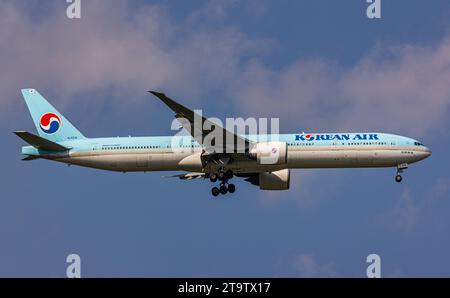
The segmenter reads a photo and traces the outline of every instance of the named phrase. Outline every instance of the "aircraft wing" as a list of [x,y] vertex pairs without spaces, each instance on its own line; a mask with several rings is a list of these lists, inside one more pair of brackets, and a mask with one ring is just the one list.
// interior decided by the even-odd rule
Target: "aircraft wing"
[[[248,153],[252,144],[249,140],[231,132],[220,126],[212,122],[190,109],[176,102],[172,99],[166,96],[165,94],[154,91],[147,91],[149,92],[157,97],[173,111],[175,112],[175,118],[177,118],[181,124],[193,137],[198,143],[204,146],[206,152],[210,154],[219,153]],[[214,129],[221,130],[222,140],[215,139],[210,145],[208,141],[205,142],[205,137],[213,131]]]

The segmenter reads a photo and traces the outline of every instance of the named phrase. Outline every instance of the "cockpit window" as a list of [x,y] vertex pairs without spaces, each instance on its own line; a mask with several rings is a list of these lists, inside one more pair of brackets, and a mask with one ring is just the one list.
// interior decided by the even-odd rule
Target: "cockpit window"
[[414,142],[414,145],[419,146],[424,146],[422,143],[418,142]]

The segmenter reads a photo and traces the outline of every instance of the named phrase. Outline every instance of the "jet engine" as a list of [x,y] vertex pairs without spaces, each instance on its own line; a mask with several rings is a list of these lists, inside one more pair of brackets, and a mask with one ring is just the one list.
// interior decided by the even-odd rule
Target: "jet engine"
[[201,172],[204,166],[202,159],[202,152],[197,152],[182,159],[178,164],[180,168],[186,171],[188,171]]
[[273,141],[269,142],[261,142],[257,143],[255,147],[249,152],[257,161],[260,164],[276,165],[285,164],[287,161],[287,144],[284,142]]

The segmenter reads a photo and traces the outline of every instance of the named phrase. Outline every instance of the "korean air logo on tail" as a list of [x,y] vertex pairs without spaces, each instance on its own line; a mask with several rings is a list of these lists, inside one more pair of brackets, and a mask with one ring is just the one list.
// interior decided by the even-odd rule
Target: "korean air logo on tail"
[[50,113],[46,113],[41,116],[39,124],[42,131],[47,134],[53,134],[57,132],[61,126],[61,120],[59,116],[53,113],[48,112]]

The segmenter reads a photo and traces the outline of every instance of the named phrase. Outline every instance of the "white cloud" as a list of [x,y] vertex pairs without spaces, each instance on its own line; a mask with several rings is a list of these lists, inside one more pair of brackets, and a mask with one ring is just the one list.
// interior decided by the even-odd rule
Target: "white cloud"
[[151,5],[135,8],[121,2],[94,1],[83,2],[83,12],[81,20],[70,20],[66,18],[64,11],[50,10],[49,15],[42,19],[32,18],[20,3],[10,2],[3,4],[0,13],[0,87],[4,93],[0,105],[6,105],[16,98],[20,88],[27,87],[56,90],[63,96],[84,92],[93,93],[105,90],[110,94],[118,93],[128,100],[133,99],[125,95],[130,90],[142,90],[142,99],[146,96],[145,91],[149,88],[162,89],[173,94],[181,93],[185,96],[198,96],[211,90],[222,86],[238,73],[239,62],[242,55],[250,51],[257,51],[264,46],[260,41],[247,39],[245,35],[237,29],[228,27],[213,29],[191,28],[185,23],[172,23],[164,7]]
[[396,202],[394,207],[378,218],[380,224],[384,225],[391,228],[405,232],[409,232],[415,228],[417,224],[419,216],[419,208],[416,203],[413,199],[410,192],[409,188],[405,188],[399,198]]
[[437,178],[433,191],[435,195],[432,197],[435,199],[441,199],[447,197],[450,193],[450,177],[441,177]]
[[447,115],[450,104],[450,39],[445,39],[430,48],[410,45],[378,51],[368,55],[350,69],[341,69],[333,62],[322,60],[297,61],[278,71],[270,69],[257,62],[248,66],[239,78],[238,87],[233,89],[232,96],[236,98],[237,105],[246,111],[263,115],[275,115],[283,118],[281,125],[308,131],[317,130],[331,131],[335,130],[380,131],[407,133],[413,136],[423,136],[435,128],[448,123]]
[[336,276],[336,269],[334,263],[320,264],[313,255],[309,254],[297,254],[293,259],[292,264],[293,268],[297,274],[301,277],[331,277]]
[[405,187],[399,197],[396,199],[392,208],[381,214],[375,216],[374,223],[381,226],[406,233],[413,231],[418,228],[426,226],[429,230],[433,229],[438,230],[447,225],[442,220],[441,216],[436,214],[436,210],[442,210],[450,191],[450,177],[437,177],[432,185],[420,191],[412,192],[409,187]]
[[189,18],[189,22],[197,23],[201,23],[206,20],[215,22],[222,21],[227,17],[230,7],[237,4],[238,0],[211,0],[206,3],[206,5],[202,7],[197,11],[194,12]]
[[[450,105],[450,38],[445,38],[433,46],[425,47],[414,45],[378,48],[350,68],[341,68],[337,63],[324,59],[296,60],[281,69],[268,68],[259,54],[269,49],[270,42],[247,36],[238,28],[225,22],[228,9],[234,9],[236,2],[210,1],[185,21],[171,20],[164,6],[142,5],[137,8],[120,1],[113,3],[93,0],[84,3],[82,20],[68,20],[63,12],[53,8],[45,18],[30,17],[22,5],[11,2],[4,3],[0,12],[0,87],[3,93],[0,105],[5,106],[18,96],[21,87],[34,87],[59,92],[62,98],[78,93],[88,94],[102,92],[129,100],[146,97],[144,90],[150,88],[161,89],[177,98],[197,98],[216,92],[223,92],[243,115],[280,117],[282,131],[302,130],[306,131],[365,130],[396,132],[419,138],[436,128],[448,124],[447,115]],[[214,27],[196,20],[206,13],[211,14],[218,22]],[[141,96],[136,96],[139,89]]]

